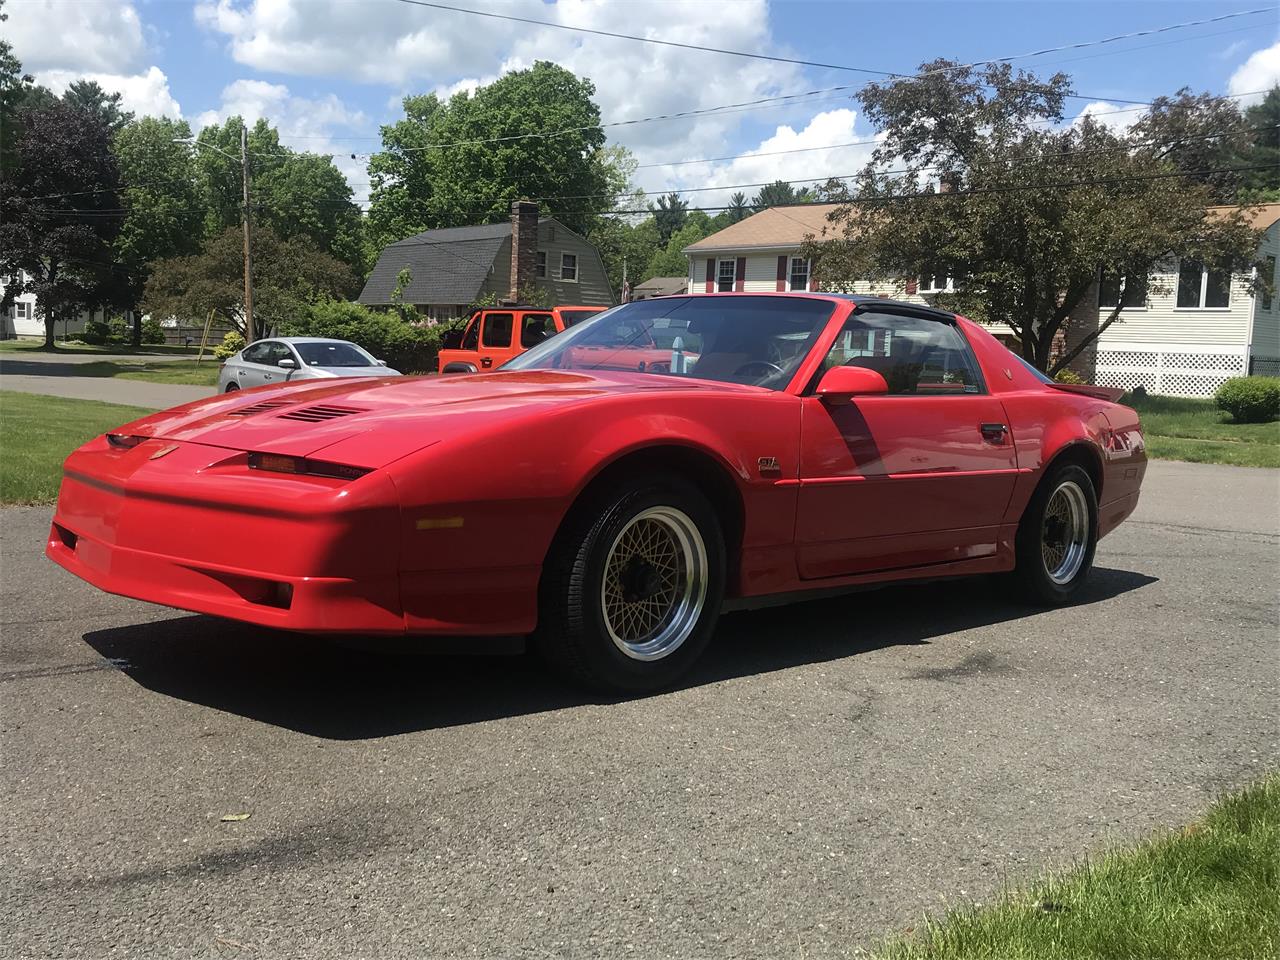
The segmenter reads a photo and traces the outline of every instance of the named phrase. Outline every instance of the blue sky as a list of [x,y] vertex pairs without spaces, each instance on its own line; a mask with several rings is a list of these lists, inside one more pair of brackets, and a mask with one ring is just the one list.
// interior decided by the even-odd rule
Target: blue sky
[[[755,61],[588,36],[376,0],[8,0],[5,31],[28,70],[56,89],[83,74],[122,92],[134,111],[184,117],[197,126],[237,113],[270,118],[293,147],[333,153],[359,195],[366,190],[363,155],[377,148],[377,126],[399,117],[398,101],[405,93],[465,89],[541,58],[554,60],[594,80],[606,122],[694,109],[860,82],[856,73]],[[804,0],[455,0],[468,6],[611,31],[907,73],[937,55],[968,61],[1015,54],[1264,6],[1264,0],[1225,2],[812,2]],[[708,186],[851,173],[864,161],[867,148],[845,148],[668,167],[670,161],[826,146],[873,135],[846,92],[770,108],[619,128],[610,138],[629,146],[644,166],[635,179],[649,192],[675,187]],[[1260,89],[1280,80],[1280,21],[1273,6],[1266,14],[1017,61],[1031,70],[1069,72],[1083,98],[1072,101],[1072,111],[1116,109],[1115,99],[1144,100],[1187,86],[1220,94]]]

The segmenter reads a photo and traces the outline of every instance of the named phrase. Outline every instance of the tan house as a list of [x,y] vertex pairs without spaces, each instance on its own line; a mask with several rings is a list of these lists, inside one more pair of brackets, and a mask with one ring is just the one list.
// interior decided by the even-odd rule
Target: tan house
[[[1111,326],[1071,365],[1096,384],[1131,389],[1141,384],[1148,392],[1184,396],[1210,396],[1225,379],[1250,373],[1280,375],[1280,295],[1248,293],[1252,274],[1227,275],[1192,263],[1172,263],[1153,273],[1145,289],[1130,289],[1119,321]],[[806,237],[830,236],[829,216],[836,204],[810,204],[769,208],[686,247],[689,293],[817,290],[820,280],[799,252]],[[950,277],[928,273],[914,278],[859,281],[841,288],[845,291],[926,304],[954,289]],[[1118,284],[1101,276],[1067,323],[1065,343],[1069,348],[1098,327],[1114,308]],[[1266,232],[1257,257],[1277,290],[1276,260],[1280,253],[1280,203],[1254,209],[1253,225]],[[992,332],[1007,342],[1013,339],[1010,330],[993,326]]]

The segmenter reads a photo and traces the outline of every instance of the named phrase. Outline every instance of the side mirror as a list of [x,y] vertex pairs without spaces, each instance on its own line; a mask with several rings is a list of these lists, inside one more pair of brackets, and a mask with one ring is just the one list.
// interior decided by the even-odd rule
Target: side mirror
[[375,364],[379,366],[383,366],[383,367],[387,366],[387,361],[382,359],[375,359]]
[[290,358],[285,358],[278,361],[278,367],[289,370],[297,369],[297,365],[296,361]]
[[854,396],[863,395],[888,394],[889,390],[886,380],[879,372],[864,367],[850,366],[837,366],[827,371],[819,382],[816,393],[824,402],[834,405],[848,404]]

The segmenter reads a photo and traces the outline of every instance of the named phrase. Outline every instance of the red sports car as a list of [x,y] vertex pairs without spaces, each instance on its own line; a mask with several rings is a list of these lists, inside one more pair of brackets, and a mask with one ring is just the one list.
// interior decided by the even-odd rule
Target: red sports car
[[1138,417],[1106,389],[1057,385],[1018,359],[980,326],[953,314],[875,298],[816,294],[726,294],[651,299],[611,309],[532,349],[491,375],[295,382],[210,398],[138,420],[83,446],[69,457],[46,552],[54,561],[103,590],[179,608],[298,631],[459,637],[531,636],[537,649],[581,680],[611,689],[645,690],[674,682],[704,650],[722,609],[810,591],[890,581],[1011,571],[1033,599],[1050,604],[1070,601],[1089,573],[1097,541],[1134,511],[1147,462]]

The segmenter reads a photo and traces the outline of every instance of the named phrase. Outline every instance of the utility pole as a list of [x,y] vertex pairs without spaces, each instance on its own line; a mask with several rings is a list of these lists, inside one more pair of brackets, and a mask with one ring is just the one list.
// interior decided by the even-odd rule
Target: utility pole
[[253,292],[252,269],[250,187],[250,172],[247,145],[247,125],[242,122],[241,129],[241,159],[243,182],[243,222],[244,244],[244,312],[247,342],[252,343],[255,339],[255,330],[253,310]]

